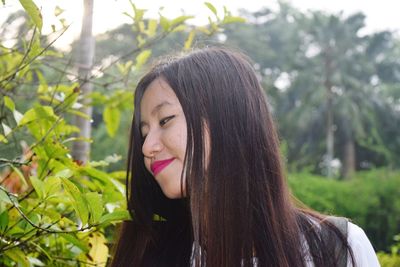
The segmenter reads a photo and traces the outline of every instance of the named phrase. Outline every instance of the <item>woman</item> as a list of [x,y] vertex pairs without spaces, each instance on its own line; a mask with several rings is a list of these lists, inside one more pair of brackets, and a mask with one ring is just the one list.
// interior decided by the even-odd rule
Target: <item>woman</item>
[[359,227],[346,222],[347,231],[325,216],[296,206],[290,196],[283,174],[277,136],[263,90],[249,61],[244,55],[222,48],[204,48],[180,57],[167,58],[155,65],[140,81],[135,92],[135,111],[132,125],[128,161],[127,200],[133,220],[123,224],[112,266],[302,266],[321,266],[325,267],[346,265],[347,258],[350,266],[379,266],[371,245],[364,233]]

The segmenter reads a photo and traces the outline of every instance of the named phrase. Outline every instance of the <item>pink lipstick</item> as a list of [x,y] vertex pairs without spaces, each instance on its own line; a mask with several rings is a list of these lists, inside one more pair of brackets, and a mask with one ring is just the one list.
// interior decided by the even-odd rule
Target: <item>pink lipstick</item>
[[171,158],[171,159],[156,161],[152,163],[150,167],[153,174],[155,176],[159,173],[172,162],[175,158]]

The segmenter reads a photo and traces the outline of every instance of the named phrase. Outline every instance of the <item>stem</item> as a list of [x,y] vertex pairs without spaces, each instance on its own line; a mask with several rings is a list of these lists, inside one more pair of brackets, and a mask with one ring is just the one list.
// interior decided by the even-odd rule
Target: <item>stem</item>
[[60,230],[48,229],[48,227],[44,228],[38,225],[37,225],[29,219],[25,213],[20,209],[18,203],[15,203],[15,199],[14,201],[15,196],[2,187],[0,187],[0,191],[1,190],[6,193],[9,199],[14,207],[18,212],[27,222],[29,224],[33,227],[39,230],[41,230],[48,233],[75,233],[88,230],[98,226],[98,224],[86,225],[88,226],[83,227],[73,230]]

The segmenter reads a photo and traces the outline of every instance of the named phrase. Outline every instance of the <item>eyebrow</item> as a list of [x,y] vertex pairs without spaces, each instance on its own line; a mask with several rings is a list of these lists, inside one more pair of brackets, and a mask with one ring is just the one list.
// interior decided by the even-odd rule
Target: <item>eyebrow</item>
[[[151,114],[152,115],[154,116],[157,112],[165,106],[173,105],[171,103],[165,100],[166,101],[163,101],[157,105],[152,109]],[[145,124],[146,126],[146,123],[142,121],[140,121],[140,128],[142,128]]]
[[159,104],[155,106],[151,112],[151,115],[155,115],[159,110],[165,106],[169,105],[173,105],[171,103],[165,100],[166,101],[164,101]]

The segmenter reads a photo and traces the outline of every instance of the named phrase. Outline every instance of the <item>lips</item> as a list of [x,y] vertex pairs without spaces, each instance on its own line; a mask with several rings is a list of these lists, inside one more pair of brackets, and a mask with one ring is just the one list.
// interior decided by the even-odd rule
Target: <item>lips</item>
[[172,162],[175,158],[171,158],[171,159],[162,160],[153,162],[150,167],[153,174],[155,176],[159,173]]

